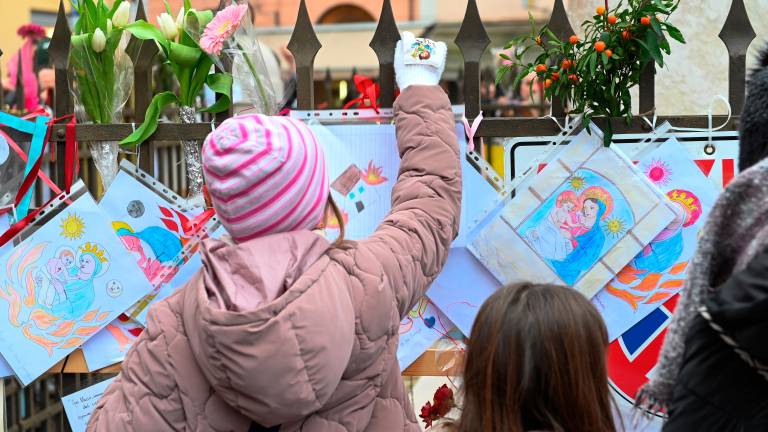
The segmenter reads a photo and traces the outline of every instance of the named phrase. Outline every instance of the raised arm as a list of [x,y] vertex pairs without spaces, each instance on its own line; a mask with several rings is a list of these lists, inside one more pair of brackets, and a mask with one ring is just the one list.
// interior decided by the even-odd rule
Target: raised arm
[[443,267],[452,241],[458,233],[461,201],[461,169],[454,120],[447,94],[437,85],[445,63],[445,45],[432,43],[430,56],[437,56],[438,66],[426,64],[403,64],[403,57],[412,53],[414,41],[413,36],[406,33],[398,46],[395,62],[401,93],[395,104],[396,134],[401,160],[398,180],[393,190],[391,211],[373,236],[359,245],[371,251],[381,264],[387,285],[394,290],[401,316],[405,315],[426,290]]

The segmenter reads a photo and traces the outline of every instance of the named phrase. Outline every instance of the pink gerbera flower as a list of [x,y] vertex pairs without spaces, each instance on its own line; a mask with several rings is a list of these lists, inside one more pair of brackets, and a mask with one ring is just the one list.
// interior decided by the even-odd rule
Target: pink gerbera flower
[[225,40],[231,36],[238,28],[243,18],[246,14],[248,10],[248,6],[244,4],[232,4],[216,14],[210,23],[206,27],[200,40],[200,46],[206,53],[218,55],[221,51]]

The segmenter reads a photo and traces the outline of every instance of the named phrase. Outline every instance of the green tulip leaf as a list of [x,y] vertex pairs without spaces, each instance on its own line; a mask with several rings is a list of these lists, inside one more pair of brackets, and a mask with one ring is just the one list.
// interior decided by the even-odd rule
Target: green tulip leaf
[[233,79],[231,75],[223,73],[214,73],[207,76],[206,83],[211,90],[220,95],[217,101],[207,109],[201,110],[201,112],[216,113],[222,112],[228,109],[231,105],[231,94]]
[[183,68],[196,66],[203,52],[199,48],[187,46],[174,42],[169,42],[169,50],[168,57],[170,61],[183,67]]
[[143,20],[138,20],[126,26],[126,30],[139,39],[144,40],[154,40],[161,46],[166,54],[167,55],[169,48],[169,42],[158,28],[150,24]]
[[140,144],[146,140],[156,131],[159,117],[163,109],[168,105],[172,103],[180,103],[178,98],[173,92],[163,92],[154,96],[146,112],[144,123],[131,134],[120,142],[120,145],[127,146]]

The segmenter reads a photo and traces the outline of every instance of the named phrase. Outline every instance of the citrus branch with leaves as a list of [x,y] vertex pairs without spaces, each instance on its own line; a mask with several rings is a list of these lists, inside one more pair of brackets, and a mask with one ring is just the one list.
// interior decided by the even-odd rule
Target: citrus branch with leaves
[[[504,52],[499,56],[510,63],[501,66],[497,72],[497,85],[509,74],[517,71],[513,84],[514,88],[527,76],[533,73],[543,85],[545,97],[550,102],[556,95],[570,114],[583,114],[584,127],[596,116],[604,116],[609,118],[604,140],[606,147],[613,137],[610,118],[622,117],[629,124],[633,118],[630,89],[639,83],[641,73],[653,62],[663,68],[665,55],[671,54],[670,39],[685,44],[685,40],[680,30],[669,22],[669,17],[678,8],[679,0],[636,0],[620,1],[615,8],[609,9],[607,0],[606,5],[597,7],[595,16],[581,24],[585,36],[582,41],[576,34],[565,40],[559,39],[547,26],[537,29],[534,20],[530,18],[532,29],[529,34],[512,39],[505,48],[514,50],[513,57]],[[524,61],[538,51],[538,55],[530,62]]]

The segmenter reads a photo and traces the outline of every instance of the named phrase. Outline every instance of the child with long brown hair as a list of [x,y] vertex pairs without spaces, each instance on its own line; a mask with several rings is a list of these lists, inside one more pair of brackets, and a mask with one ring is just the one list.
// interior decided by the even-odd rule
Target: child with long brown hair
[[463,381],[463,407],[460,420],[442,426],[443,431],[474,432],[616,432],[606,366],[607,331],[601,317],[588,300],[575,290],[560,286],[525,283],[501,288],[483,304],[473,326],[467,352]]

